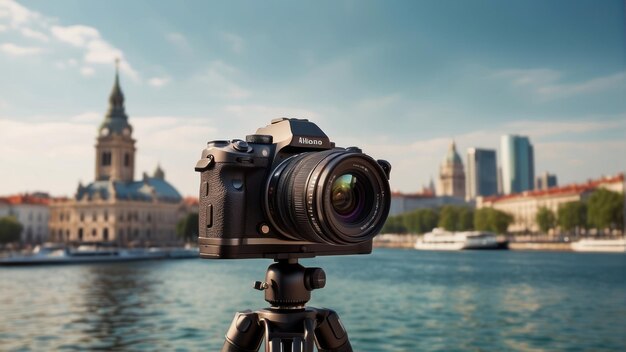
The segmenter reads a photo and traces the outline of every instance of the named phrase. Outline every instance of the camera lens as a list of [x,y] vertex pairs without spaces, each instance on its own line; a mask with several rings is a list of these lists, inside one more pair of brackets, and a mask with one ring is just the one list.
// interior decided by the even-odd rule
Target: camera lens
[[365,180],[362,179],[351,173],[347,173],[336,178],[332,185],[331,192],[331,202],[334,210],[341,219],[349,223],[360,221],[365,213],[364,210],[366,205]]
[[307,152],[295,155],[287,159],[277,166],[268,180],[266,199],[266,210],[271,223],[283,235],[291,239],[341,245],[360,243],[371,239],[380,231],[389,211],[390,203],[389,185],[385,173],[375,160],[363,153],[338,149],[317,152]]

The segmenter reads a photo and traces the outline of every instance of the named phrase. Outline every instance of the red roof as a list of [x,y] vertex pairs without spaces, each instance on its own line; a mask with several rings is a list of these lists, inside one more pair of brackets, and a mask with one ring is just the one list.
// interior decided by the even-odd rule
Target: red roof
[[22,194],[12,195],[0,198],[2,200],[11,205],[19,205],[23,204],[38,205],[48,205],[50,201],[50,198],[33,196],[34,195]]
[[186,197],[185,196],[184,200],[183,200],[186,205],[195,206],[195,205],[199,205],[199,201],[198,198],[190,196]]
[[394,197],[416,198],[432,198],[436,195],[431,191],[426,190],[422,192],[410,193],[403,193],[395,191],[391,193],[391,196]]
[[496,202],[510,199],[526,197],[536,197],[573,194],[579,194],[593,190],[604,184],[619,183],[624,183],[624,173],[614,176],[604,177],[604,178],[593,180],[589,180],[585,183],[579,184],[572,184],[559,187],[555,187],[544,190],[540,190],[528,191],[506,195],[485,197],[483,202]]

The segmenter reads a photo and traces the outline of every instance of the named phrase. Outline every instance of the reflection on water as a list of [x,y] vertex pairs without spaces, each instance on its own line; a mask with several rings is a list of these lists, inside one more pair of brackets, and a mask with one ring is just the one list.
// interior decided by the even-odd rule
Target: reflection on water
[[[442,253],[401,250],[377,250],[373,255],[319,258],[304,261],[304,265],[325,267],[328,279],[326,288],[313,292],[312,306],[333,308],[340,314],[356,351],[445,351],[626,350],[626,340],[623,331],[626,308],[625,256],[566,253],[467,252],[461,253]],[[264,308],[263,293],[250,289],[251,281],[263,278],[269,260],[224,261],[188,260],[136,263],[100,264],[77,266],[26,268],[0,268],[0,351],[92,350],[209,351],[219,350],[235,310]]]
[[157,300],[151,288],[158,282],[146,274],[147,267],[112,265],[89,267],[86,274],[87,278],[80,286],[83,293],[82,299],[76,301],[77,308],[82,314],[68,324],[75,326],[80,326],[82,335],[79,340],[81,345],[87,344],[95,348],[110,350],[119,349],[133,344],[135,336],[142,335],[145,330],[152,331],[153,326],[150,319],[166,313],[161,312],[151,303]]

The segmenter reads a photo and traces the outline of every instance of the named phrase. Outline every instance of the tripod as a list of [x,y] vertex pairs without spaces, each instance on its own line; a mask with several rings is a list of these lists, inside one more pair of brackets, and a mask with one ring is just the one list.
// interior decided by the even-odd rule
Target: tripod
[[256,281],[253,288],[265,291],[265,299],[271,306],[254,312],[249,310],[237,312],[226,335],[226,340],[222,348],[221,352],[258,352],[263,337],[265,340],[265,352],[313,352],[315,343],[319,352],[353,352],[345,330],[336,312],[328,309],[321,309],[304,306],[311,299],[311,290],[325,287],[326,277],[324,271],[320,268],[306,268],[299,264],[296,259],[278,260],[267,268],[265,282]]

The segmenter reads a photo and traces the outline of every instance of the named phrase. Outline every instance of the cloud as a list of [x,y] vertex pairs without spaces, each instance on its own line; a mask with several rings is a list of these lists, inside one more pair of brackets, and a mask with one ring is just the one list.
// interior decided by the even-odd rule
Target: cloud
[[169,78],[165,77],[154,77],[150,79],[149,78],[148,82],[151,86],[159,88],[164,86],[168,84],[170,80]]
[[364,110],[366,111],[383,109],[388,107],[393,104],[398,102],[402,97],[398,94],[392,94],[390,95],[386,95],[367,99],[361,100],[356,103],[356,108],[360,110]]
[[25,27],[20,30],[21,34],[25,37],[38,40],[40,41],[47,42],[49,41],[49,37],[45,34],[41,32]]
[[239,71],[234,67],[219,61],[214,61],[209,64],[207,69],[200,73],[196,78],[203,85],[205,90],[215,97],[234,100],[244,99],[250,97],[250,92],[236,83],[236,80],[241,78]]
[[[26,38],[38,40],[42,42],[50,42],[50,38],[46,33],[50,33],[56,41],[50,45],[59,43],[68,44],[83,51],[83,64],[112,65],[116,59],[120,58],[120,70],[136,81],[140,80],[139,75],[126,59],[123,51],[113,45],[104,39],[101,34],[96,28],[81,24],[65,26],[56,24],[58,20],[34,12],[12,0],[0,0],[0,18],[6,18],[11,27],[19,31]],[[6,53],[16,56],[31,55],[39,53],[44,49],[37,47],[21,47],[11,43],[5,43],[1,49]],[[63,69],[69,66],[65,63],[56,62],[56,67]],[[49,49],[58,49],[55,45]],[[1,29],[5,30],[6,26],[2,25]],[[83,68],[80,72],[84,74],[85,70]],[[92,66],[90,70],[96,70]]]
[[593,78],[582,82],[566,83],[562,83],[564,74],[556,70],[548,69],[506,69],[493,72],[489,75],[493,78],[508,80],[513,87],[522,88],[526,89],[541,101],[546,101],[574,96],[584,94],[594,93],[608,90],[617,86],[626,84],[626,71],[618,72],[605,76]]
[[0,18],[7,18],[10,24],[14,29],[26,23],[40,18],[40,15],[36,12],[32,11],[12,0],[2,0],[0,3]]
[[221,32],[220,35],[221,39],[227,43],[230,47],[233,52],[238,53],[238,54],[243,52],[244,50],[245,43],[242,37],[234,33],[226,32]]
[[582,94],[604,91],[618,86],[626,84],[626,71],[606,76],[594,78],[583,82],[568,84],[554,84],[542,86],[537,88],[537,92],[545,99],[553,99],[567,97]]
[[83,59],[85,63],[92,64],[98,64],[111,65],[116,59],[120,59],[120,70],[136,81],[140,78],[138,74],[124,58],[123,52],[102,38],[98,30],[92,27],[83,25],[73,25],[71,26],[52,26],[51,32],[55,38],[62,42],[66,43],[84,50],[84,55]]
[[95,74],[95,70],[93,68],[88,66],[83,66],[85,67],[81,67],[80,72],[83,76],[88,77],[92,76]]
[[0,45],[0,51],[12,56],[28,56],[40,54],[44,50],[39,47],[33,47],[19,46],[15,44],[11,43],[4,43]]
[[79,47],[83,47],[91,40],[100,38],[100,34],[95,28],[87,26],[81,25],[75,25],[66,27],[58,26],[52,26],[51,31],[54,37],[63,42],[68,43],[74,46]]
[[183,34],[177,32],[174,32],[166,34],[165,38],[167,41],[181,49],[188,51],[192,48],[188,40]]
[[[0,184],[0,194],[33,190],[31,185],[38,185],[55,194],[70,195],[75,191],[78,180],[89,183],[93,178],[94,153],[93,143],[96,136],[98,123],[103,120],[103,114],[89,111],[72,117],[41,117],[25,119],[0,117],[0,164],[7,167]],[[143,171],[153,171],[158,161],[165,169],[167,179],[184,194],[197,194],[198,175],[193,172],[193,168],[208,140],[216,138],[216,125],[212,119],[200,117],[154,116],[131,117],[130,122],[134,127],[134,136],[137,140],[137,162],[135,178],[140,178]],[[41,182],[45,175],[46,182]]]

